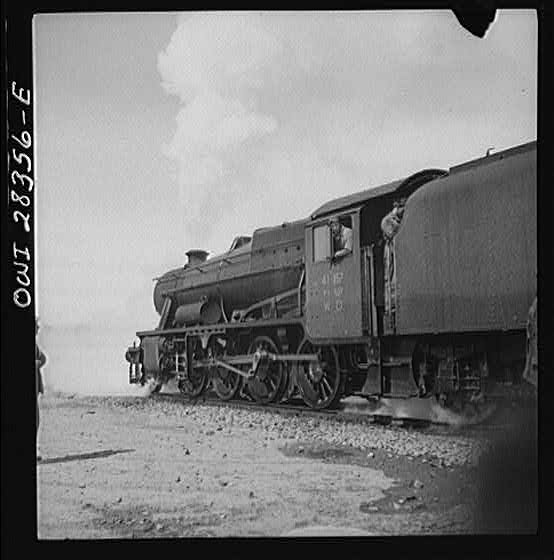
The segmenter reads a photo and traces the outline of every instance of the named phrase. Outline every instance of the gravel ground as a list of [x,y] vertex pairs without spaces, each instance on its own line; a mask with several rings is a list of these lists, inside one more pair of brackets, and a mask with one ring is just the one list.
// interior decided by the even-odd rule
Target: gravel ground
[[[508,441],[510,450],[521,451],[508,436],[514,429],[502,429],[502,438],[483,430],[472,433],[439,433],[357,422],[346,422],[334,417],[317,417],[189,403],[166,394],[150,397],[84,397],[46,394],[41,403],[40,451],[44,457],[38,468],[39,538],[114,538],[336,535],[469,534],[487,532],[533,532],[534,512],[521,506],[521,495],[504,499],[507,513],[498,516],[496,505],[513,483],[508,474],[515,470],[503,468],[509,479],[493,485],[489,474],[499,472],[495,451]],[[503,465],[512,466],[513,455],[499,457]],[[520,481],[529,471],[515,469]],[[513,511],[524,512],[514,518]]]
[[232,407],[197,404],[193,405],[176,399],[172,401],[158,397],[147,399],[108,399],[106,402],[115,407],[138,407],[146,409],[156,409],[165,414],[184,415],[201,424],[242,428],[261,428],[269,438],[281,438],[287,440],[308,440],[330,444],[348,446],[362,450],[383,450],[395,455],[434,458],[443,466],[477,466],[480,456],[491,446],[487,440],[449,433],[444,435],[428,434],[420,430],[411,430],[401,427],[370,424],[366,421],[352,422],[334,418],[313,418],[280,413],[276,411],[251,411]]

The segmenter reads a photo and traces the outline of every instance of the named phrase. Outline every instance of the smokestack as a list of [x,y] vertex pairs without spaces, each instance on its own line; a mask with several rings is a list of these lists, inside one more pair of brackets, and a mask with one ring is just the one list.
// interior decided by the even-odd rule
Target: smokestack
[[195,266],[201,264],[206,261],[207,257],[209,253],[207,251],[201,250],[195,249],[197,250],[190,250],[186,252],[188,259],[188,266]]

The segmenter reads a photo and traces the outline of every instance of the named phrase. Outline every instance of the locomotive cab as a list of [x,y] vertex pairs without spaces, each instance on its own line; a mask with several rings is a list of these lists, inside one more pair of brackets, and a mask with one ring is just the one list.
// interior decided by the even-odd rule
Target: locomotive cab
[[359,209],[353,211],[336,214],[312,221],[306,228],[306,330],[311,339],[349,338],[362,336],[362,321],[359,303],[361,295],[360,280]]

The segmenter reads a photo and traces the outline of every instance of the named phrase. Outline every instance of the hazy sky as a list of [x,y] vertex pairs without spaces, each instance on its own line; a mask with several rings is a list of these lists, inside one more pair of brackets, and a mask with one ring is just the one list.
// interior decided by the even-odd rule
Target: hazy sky
[[303,218],[327,200],[396,179],[428,167],[446,167],[483,155],[488,147],[502,149],[536,139],[537,23],[534,11],[501,11],[483,40],[469,34],[450,12],[136,14],[74,14],[44,15],[35,17],[36,175],[38,274],[38,308],[43,324],[89,324],[127,326],[130,332],[155,326],[157,318],[152,305],[153,278],[185,262],[185,250],[201,247],[214,253],[226,250],[236,234],[251,234],[255,228]]

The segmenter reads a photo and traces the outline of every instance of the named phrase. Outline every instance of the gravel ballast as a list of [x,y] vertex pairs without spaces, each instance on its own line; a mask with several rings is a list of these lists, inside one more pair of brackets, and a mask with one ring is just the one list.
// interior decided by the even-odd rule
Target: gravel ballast
[[370,452],[374,448],[396,455],[434,459],[443,467],[476,466],[480,457],[489,447],[485,439],[465,436],[457,433],[432,434],[396,426],[384,426],[363,420],[357,421],[349,421],[331,416],[327,417],[320,415],[313,417],[301,413],[285,414],[271,410],[249,410],[223,404],[217,405],[193,404],[180,400],[178,396],[172,399],[165,395],[161,397],[136,398],[132,397],[91,397],[89,398],[106,400],[113,407],[135,407],[171,417],[186,416],[205,428],[205,432],[230,428],[249,429],[256,427],[262,428],[268,439],[322,442],[337,446],[348,446]]

